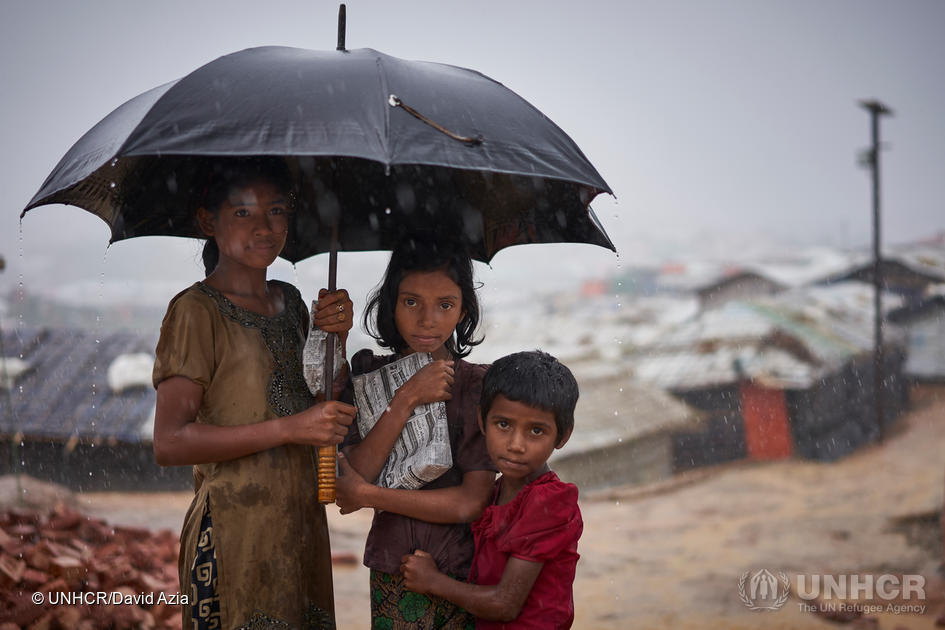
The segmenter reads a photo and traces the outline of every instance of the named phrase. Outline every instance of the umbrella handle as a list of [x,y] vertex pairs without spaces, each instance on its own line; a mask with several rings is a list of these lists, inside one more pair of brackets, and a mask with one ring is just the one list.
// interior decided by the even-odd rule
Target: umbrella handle
[[335,502],[336,463],[337,451],[335,446],[318,447],[317,468],[317,499],[320,504],[330,504]]
[[[317,466],[317,494],[318,502],[322,504],[335,503],[335,488],[337,473],[337,448],[333,445],[318,447]],[[333,332],[326,338],[327,346],[325,365],[325,401],[333,400],[333,367],[335,350],[336,336]]]
[[[335,502],[335,487],[337,475],[337,448],[331,445],[318,448],[317,467],[317,498],[320,504],[329,504]],[[325,386],[325,401],[333,400],[334,380],[334,358],[337,339],[337,335],[331,332],[326,339],[327,347],[326,351],[324,380]],[[329,270],[328,291],[333,293],[336,289],[338,237],[338,228],[336,223],[332,228],[331,245],[329,257]]]

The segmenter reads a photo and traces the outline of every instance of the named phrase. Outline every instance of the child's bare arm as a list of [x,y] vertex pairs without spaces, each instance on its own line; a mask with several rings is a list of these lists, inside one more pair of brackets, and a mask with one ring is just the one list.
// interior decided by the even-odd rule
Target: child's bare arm
[[446,401],[450,399],[454,373],[452,361],[437,360],[425,366],[415,374],[395,392],[388,408],[368,434],[357,444],[345,450],[350,463],[367,481],[375,482],[414,408],[428,402]]
[[341,442],[355,414],[355,408],[344,403],[333,401],[316,405],[298,414],[241,426],[218,426],[194,422],[203,397],[203,387],[188,378],[177,376],[163,380],[158,386],[153,445],[156,462],[161,466],[198,464],[230,460],[285,444],[296,443],[318,446],[336,444]]
[[405,588],[420,594],[429,594],[443,598],[463,608],[478,618],[494,621],[511,622],[518,617],[531,589],[543,566],[542,562],[534,562],[510,557],[498,585],[476,585],[456,580],[440,572],[429,554],[418,549],[414,554],[403,556],[400,570],[405,580]]
[[491,499],[495,474],[491,471],[472,471],[464,473],[461,485],[433,490],[414,490],[381,488],[368,483],[357,471],[352,468],[344,455],[339,454],[340,475],[336,482],[336,502],[343,515],[367,507],[388,511],[432,523],[459,523],[470,522],[478,518]]

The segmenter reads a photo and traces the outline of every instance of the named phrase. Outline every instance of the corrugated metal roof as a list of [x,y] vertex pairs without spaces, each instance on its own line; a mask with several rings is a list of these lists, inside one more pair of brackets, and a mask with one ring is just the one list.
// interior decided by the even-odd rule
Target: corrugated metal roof
[[84,439],[112,438],[127,442],[150,441],[150,433],[142,434],[142,428],[153,414],[156,394],[152,386],[129,388],[119,393],[112,392],[107,383],[107,371],[113,360],[120,355],[131,353],[152,353],[157,339],[128,332],[94,332],[78,330],[43,328],[33,329],[21,328],[3,331],[3,354],[25,361],[31,368],[15,380],[8,397],[0,401],[0,435],[11,436],[20,433],[31,439],[67,440],[73,437]]

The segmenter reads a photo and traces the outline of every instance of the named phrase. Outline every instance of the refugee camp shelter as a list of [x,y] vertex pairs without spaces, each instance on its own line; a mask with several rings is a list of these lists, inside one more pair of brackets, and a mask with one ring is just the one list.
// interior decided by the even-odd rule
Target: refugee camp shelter
[[[881,286],[886,291],[903,297],[907,303],[921,301],[934,285],[945,283],[945,235],[940,235],[934,239],[924,242],[900,245],[884,248],[880,263]],[[820,280],[820,284],[832,284],[845,282],[853,280],[873,284],[874,264],[871,254],[860,253],[847,269],[827,276]]]
[[717,307],[729,301],[743,299],[773,295],[785,290],[786,286],[757,272],[748,270],[744,270],[722,277],[698,288],[696,292],[699,298],[700,306],[704,309]]
[[[861,283],[845,283],[826,287],[801,287],[770,298],[730,302],[717,309],[705,311],[667,332],[657,343],[638,349],[630,359],[634,379],[663,388],[690,405],[707,413],[706,430],[678,435],[674,448],[676,467],[683,468],[743,458],[774,459],[793,455],[831,461],[878,437],[874,408],[871,307],[872,288]],[[904,335],[888,326],[884,344],[883,395],[887,427],[898,416],[906,400],[901,368],[904,360]],[[900,299],[886,295],[887,306],[899,306]]]
[[561,479],[576,484],[584,491],[620,485],[648,483],[670,477],[675,472],[673,464],[673,436],[680,431],[694,431],[702,429],[701,413],[657,388],[632,382],[624,372],[593,379],[583,378],[579,367],[576,372],[581,392],[575,414],[575,429],[568,443],[552,455],[549,463]]
[[155,339],[129,332],[86,331],[73,329],[17,327],[3,330],[0,376],[0,474],[21,473],[81,490],[180,489],[193,485],[191,467],[160,468],[154,461],[152,442],[155,395],[151,380]]
[[906,332],[907,357],[902,371],[910,386],[910,401],[916,401],[930,397],[945,399],[945,285],[938,287],[935,292],[919,301],[911,303],[893,311],[889,315],[890,321],[902,326]]

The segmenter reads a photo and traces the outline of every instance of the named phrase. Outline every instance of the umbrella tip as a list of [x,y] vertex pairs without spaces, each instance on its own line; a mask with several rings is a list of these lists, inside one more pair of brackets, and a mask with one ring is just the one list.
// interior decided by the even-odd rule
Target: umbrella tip
[[346,21],[346,5],[342,2],[339,6],[338,21],[338,30],[337,51],[345,51]]

